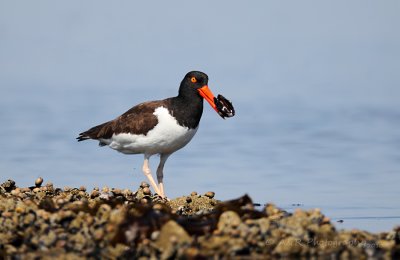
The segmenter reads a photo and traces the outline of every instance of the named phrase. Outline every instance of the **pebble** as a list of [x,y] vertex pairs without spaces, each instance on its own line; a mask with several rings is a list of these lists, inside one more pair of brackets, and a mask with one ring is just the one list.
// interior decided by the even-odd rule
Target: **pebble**
[[153,209],[157,211],[161,211],[163,209],[163,205],[159,203],[153,205]]
[[204,195],[209,198],[214,198],[215,194],[215,192],[209,191],[204,194]]
[[96,229],[94,232],[94,239],[98,241],[104,238],[104,230],[102,229]]
[[13,180],[8,180],[2,184],[1,187],[7,192],[9,192],[15,188],[16,188],[15,183]]
[[13,213],[8,211],[4,212],[3,212],[1,216],[5,218],[11,218],[13,215]]
[[151,240],[153,240],[153,241],[157,239],[159,237],[160,233],[160,231],[155,231],[151,233]]
[[143,194],[146,195],[151,195],[151,192],[149,187],[144,187],[143,190]]
[[49,191],[53,192],[54,191],[54,187],[52,182],[47,182],[49,183],[45,183],[47,184],[45,185],[47,189],[47,191]]
[[90,198],[95,198],[99,196],[100,194],[100,192],[98,190],[94,190],[92,191],[90,196],[92,197]]
[[56,203],[60,206],[61,206],[67,202],[62,198],[60,198],[56,200]]
[[112,192],[116,195],[122,195],[123,193],[121,189],[112,189]]
[[43,182],[43,178],[42,177],[38,177],[35,181],[35,185],[36,187],[40,187],[41,186]]
[[140,201],[140,203],[144,204],[148,204],[150,201],[149,202],[148,198],[142,198]]
[[131,196],[133,194],[131,190],[127,189],[124,189],[123,192],[124,195],[127,196]]
[[144,182],[141,182],[140,187],[143,188],[150,187],[150,185],[146,182],[142,181]]
[[111,192],[106,192],[104,191],[100,193],[99,198],[105,200],[111,200],[114,196],[115,195]]
[[15,189],[10,192],[12,194],[10,195],[17,196],[21,193],[21,192],[19,188],[17,188]]

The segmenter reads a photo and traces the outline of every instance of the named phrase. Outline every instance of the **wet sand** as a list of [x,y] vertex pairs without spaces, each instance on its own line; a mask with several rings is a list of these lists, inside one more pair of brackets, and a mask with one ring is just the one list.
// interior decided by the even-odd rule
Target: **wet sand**
[[330,219],[318,209],[305,210],[296,209],[292,214],[272,204],[267,204],[263,208],[255,207],[250,197],[245,195],[237,199],[222,202],[216,199],[217,192],[208,192],[204,194],[193,193],[169,201],[151,193],[148,184],[144,183],[135,191],[104,187],[87,191],[85,187],[73,188],[68,187],[56,188],[50,183],[43,184],[43,180],[39,178],[32,187],[18,187],[11,179],[0,185],[0,258],[10,259],[17,258],[32,259],[38,257],[45,259],[63,258],[67,259],[128,258],[200,258],[280,258],[284,257],[303,258],[315,257],[324,258],[384,258],[391,259],[400,257],[400,228],[395,226],[391,232],[373,233],[357,230],[337,230]]

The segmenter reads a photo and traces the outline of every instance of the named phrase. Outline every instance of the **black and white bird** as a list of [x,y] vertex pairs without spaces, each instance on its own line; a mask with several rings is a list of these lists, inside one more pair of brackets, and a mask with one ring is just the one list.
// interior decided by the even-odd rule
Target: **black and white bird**
[[[144,154],[143,172],[148,179],[155,192],[162,197],[165,197],[163,178],[163,170],[165,162],[172,153],[180,149],[190,142],[198,129],[200,120],[203,112],[203,97],[210,104],[212,108],[222,116],[233,116],[234,112],[228,115],[223,115],[221,102],[215,97],[208,87],[208,76],[204,73],[197,71],[193,71],[186,74],[180,85],[178,96],[156,101],[151,101],[142,103],[133,107],[120,116],[110,121],[91,128],[84,132],[79,134],[78,141],[90,139],[98,140],[100,146],[107,146],[120,152],[126,154]],[[155,154],[160,154],[160,162],[156,172],[157,174],[158,186],[152,176],[149,166],[149,158]]]

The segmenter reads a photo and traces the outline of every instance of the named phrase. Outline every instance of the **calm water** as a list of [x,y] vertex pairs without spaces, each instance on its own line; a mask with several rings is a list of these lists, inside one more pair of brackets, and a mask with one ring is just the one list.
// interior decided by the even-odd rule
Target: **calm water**
[[[319,208],[334,221],[345,220],[336,225],[340,228],[358,228],[374,231],[385,231],[400,223],[400,205],[398,185],[400,181],[400,113],[396,105],[361,102],[344,102],[340,104],[325,104],[316,100],[298,99],[294,100],[266,98],[257,96],[240,99],[238,95],[226,93],[214,88],[214,94],[221,93],[233,100],[237,113],[234,118],[223,120],[206,104],[199,131],[190,144],[170,157],[165,168],[166,191],[169,197],[181,196],[195,190],[201,193],[211,190],[216,191],[218,200],[232,199],[247,193],[258,203],[272,202],[283,208],[291,210],[299,203],[301,208]],[[40,176],[60,187],[85,185],[90,189],[96,186],[105,186],[136,189],[141,181],[146,179],[141,172],[143,159],[141,155],[129,156],[118,153],[106,147],[100,148],[94,140],[78,143],[74,139],[80,131],[113,118],[139,102],[154,98],[169,97],[177,92],[173,89],[135,89],[134,94],[131,89],[123,88],[118,91],[87,88],[80,91],[64,89],[37,87],[23,89],[3,88],[0,98],[0,135],[2,139],[0,165],[0,182],[12,178],[21,186],[32,185],[36,177]],[[152,159],[152,170],[156,168],[158,159],[155,155]]]

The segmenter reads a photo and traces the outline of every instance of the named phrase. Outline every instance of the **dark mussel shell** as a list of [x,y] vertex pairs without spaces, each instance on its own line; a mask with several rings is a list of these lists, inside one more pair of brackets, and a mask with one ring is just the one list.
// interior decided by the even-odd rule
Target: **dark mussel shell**
[[218,111],[218,114],[223,118],[228,117],[232,117],[235,115],[235,111],[233,106],[231,102],[223,96],[219,94],[218,95],[216,98],[214,96],[214,102]]

